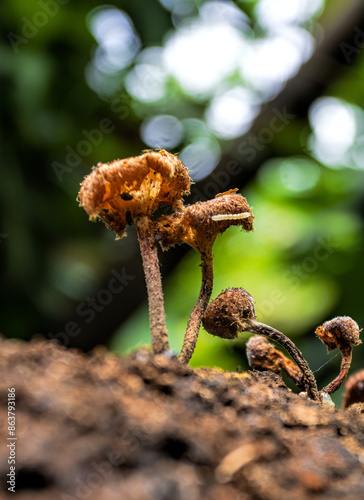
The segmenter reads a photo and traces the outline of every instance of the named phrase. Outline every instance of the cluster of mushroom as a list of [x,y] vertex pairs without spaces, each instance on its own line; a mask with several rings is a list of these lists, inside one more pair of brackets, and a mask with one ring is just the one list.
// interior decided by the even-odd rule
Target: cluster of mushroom
[[[270,371],[277,374],[283,371],[293,380],[295,384],[313,400],[331,405],[329,396],[341,386],[348,373],[352,356],[352,347],[360,344],[359,335],[361,330],[356,322],[348,316],[337,317],[318,327],[315,332],[317,336],[326,346],[329,351],[338,347],[342,355],[342,361],[339,374],[333,381],[318,391],[315,378],[307,362],[300,351],[292,341],[282,333],[268,325],[257,321],[255,311],[253,297],[245,290],[241,288],[233,288],[224,291],[210,303],[204,314],[203,325],[208,332],[223,338],[232,339],[236,338],[238,333],[243,331],[258,335],[249,340],[247,344],[247,354],[250,367],[260,371]],[[284,347],[293,358],[293,362],[266,340],[266,336]]]
[[[164,150],[146,152],[139,156],[106,163],[99,163],[82,182],[78,197],[80,204],[93,220],[102,220],[108,228],[114,230],[119,238],[124,237],[127,225],[134,225],[137,232],[145,275],[148,295],[150,328],[153,352],[157,354],[169,350],[168,336],[165,319],[164,302],[157,250],[158,242],[164,250],[177,244],[187,243],[201,254],[202,279],[201,290],[194,308],[189,319],[182,349],[179,358],[181,362],[188,363],[194,351],[203,314],[211,296],[213,284],[213,261],[212,248],[217,236],[233,225],[239,226],[248,231],[253,230],[253,215],[245,198],[233,190],[218,195],[215,199],[190,205],[184,206],[182,198],[190,192],[191,181],[188,171],[178,157]],[[173,214],[160,214],[163,207],[172,208]]]
[[[217,236],[232,226],[240,226],[246,231],[253,230],[253,214],[245,198],[234,190],[219,194],[214,199],[185,206],[182,199],[190,192],[191,181],[187,170],[178,157],[164,150],[146,152],[139,156],[106,163],[99,163],[82,182],[78,197],[80,204],[93,220],[102,220],[108,228],[114,230],[119,238],[124,237],[127,226],[134,225],[137,232],[145,275],[148,295],[150,328],[153,352],[158,354],[169,350],[168,336],[165,319],[164,302],[157,250],[158,243],[164,251],[172,246],[187,243],[201,255],[202,282],[199,295],[189,319],[179,360],[183,363],[188,363],[195,349],[201,322],[208,333],[227,339],[236,339],[238,332],[244,331],[256,334],[247,344],[248,359],[251,366],[259,370],[267,370],[278,373],[283,369],[312,400],[322,402],[325,396],[335,391],[342,383],[350,366],[352,346],[359,344],[359,326],[349,317],[336,318],[318,328],[315,332],[330,350],[338,346],[343,356],[340,374],[319,393],[314,376],[302,354],[291,340],[277,330],[256,320],[253,297],[243,288],[232,288],[223,292],[209,304],[213,286],[213,258],[212,249]],[[284,346],[292,357],[293,362],[266,341],[265,336]],[[173,213],[162,213],[165,206]]]

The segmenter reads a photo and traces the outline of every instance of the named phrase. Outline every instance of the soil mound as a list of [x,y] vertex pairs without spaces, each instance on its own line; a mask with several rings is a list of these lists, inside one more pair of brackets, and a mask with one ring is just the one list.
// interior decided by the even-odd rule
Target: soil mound
[[[148,350],[142,349],[127,357],[118,357],[99,347],[90,355],[66,349],[51,341],[20,342],[0,339],[0,408],[1,450],[0,470],[3,477],[1,498],[12,498],[9,488],[9,443],[15,442],[15,492],[19,500],[121,500],[278,500],[337,499],[356,500],[364,496],[364,415],[358,410],[330,410],[291,392],[278,375],[251,371],[242,373],[224,372],[218,369],[192,369],[181,365],[175,358],[162,355],[153,356]],[[16,435],[8,440],[8,388],[15,388]]]

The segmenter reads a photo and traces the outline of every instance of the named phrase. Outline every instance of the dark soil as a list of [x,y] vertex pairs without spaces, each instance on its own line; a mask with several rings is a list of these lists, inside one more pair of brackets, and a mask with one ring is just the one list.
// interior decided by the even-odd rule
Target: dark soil
[[[53,342],[35,341],[30,343],[0,340],[0,382],[1,480],[9,473],[8,456],[7,402],[8,388],[14,387],[16,396],[16,498],[23,500],[67,500],[80,499],[103,500],[268,500],[338,499],[357,500],[364,497],[364,414],[357,409],[333,410],[321,407],[287,389],[280,377],[266,372],[231,373],[213,369],[194,370],[181,366],[176,359],[160,355],[154,357],[146,349],[120,359],[100,348],[90,356],[60,347]],[[6,484],[2,481],[0,498],[12,498]]]

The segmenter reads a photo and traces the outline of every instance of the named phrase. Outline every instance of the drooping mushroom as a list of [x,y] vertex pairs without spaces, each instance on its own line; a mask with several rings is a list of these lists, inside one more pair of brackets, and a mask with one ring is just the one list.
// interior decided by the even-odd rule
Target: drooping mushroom
[[257,335],[250,338],[246,345],[247,356],[250,367],[259,371],[269,371],[278,374],[283,371],[291,378],[298,388],[304,391],[303,377],[303,373],[294,362],[277,349],[265,337]]
[[114,230],[119,238],[123,237],[128,224],[136,227],[144,269],[148,295],[150,328],[153,348],[154,353],[161,353],[169,348],[167,331],[165,322],[164,303],[156,244],[152,231],[151,215],[162,204],[171,206],[175,209],[181,209],[183,196],[189,193],[190,187],[190,177],[187,170],[181,161],[174,155],[163,150],[158,151],[149,151],[139,156],[115,161],[108,163],[99,163],[82,182],[78,197],[80,203],[92,220],[101,219],[109,229]]
[[242,195],[236,194],[237,188],[217,195],[214,199],[190,205],[169,216],[162,216],[156,223],[155,231],[163,249],[176,244],[186,243],[199,252],[201,256],[202,282],[198,298],[189,319],[179,360],[183,363],[188,363],[191,358],[195,348],[203,314],[209,302],[213,286],[213,260],[212,247],[218,235],[222,233],[231,226],[240,226],[247,231],[253,230],[253,215],[246,199]]
[[241,288],[232,288],[224,291],[209,304],[203,316],[202,324],[208,333],[227,339],[235,339],[239,333],[244,331],[259,335],[263,335],[275,341],[284,347],[289,353],[303,374],[303,378],[302,382],[309,397],[320,403],[322,398],[317,389],[316,381],[312,372],[302,354],[293,342],[281,332],[267,325],[256,320],[256,316],[253,297],[245,290]]
[[322,389],[323,393],[331,394],[337,390],[342,384],[348,373],[350,367],[352,356],[352,347],[361,344],[359,338],[360,330],[358,325],[352,318],[345,316],[337,317],[324,323],[316,329],[315,333],[318,337],[326,346],[328,351],[338,348],[342,355],[342,360],[339,374],[335,379]]

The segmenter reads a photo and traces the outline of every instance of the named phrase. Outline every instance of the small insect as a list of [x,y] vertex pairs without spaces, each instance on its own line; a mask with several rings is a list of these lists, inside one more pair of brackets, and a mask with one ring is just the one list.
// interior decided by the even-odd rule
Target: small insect
[[220,214],[211,216],[212,221],[230,220],[234,220],[243,219],[247,218],[251,216],[251,213],[249,212],[243,212],[245,213],[235,214]]
[[125,201],[129,201],[133,199],[133,195],[129,194],[131,193],[124,192],[120,194],[121,199],[123,199]]

